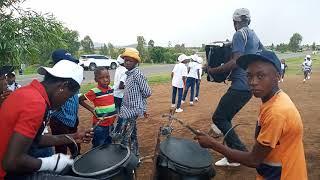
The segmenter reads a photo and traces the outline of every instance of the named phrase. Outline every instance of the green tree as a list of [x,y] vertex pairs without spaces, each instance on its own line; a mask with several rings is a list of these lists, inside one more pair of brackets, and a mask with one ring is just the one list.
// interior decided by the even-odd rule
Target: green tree
[[271,50],[273,51],[275,48],[274,44],[272,43],[270,47]]
[[137,36],[137,43],[138,43],[136,48],[139,52],[140,56],[142,60],[143,63],[146,58],[146,53],[145,48],[146,42],[143,36]]
[[290,39],[289,46],[290,50],[294,52],[297,52],[299,50],[302,39],[302,36],[298,33],[294,33]]
[[281,44],[277,45],[275,49],[277,50],[275,51],[283,52],[281,53],[288,51],[289,49],[288,45],[284,43],[279,43]]
[[118,56],[117,52],[112,43],[108,43],[108,48],[110,57],[112,58],[116,58]]
[[108,55],[109,53],[107,45],[104,43],[102,47],[99,49],[99,53],[103,55]]
[[313,51],[317,50],[316,49],[316,44],[317,43],[313,42],[312,46],[311,46]]
[[85,36],[83,40],[82,39],[80,43],[82,47],[84,52],[87,53],[94,53],[94,45],[92,39],[91,40],[90,36],[86,35],[88,36]]
[[149,39],[148,46],[149,47],[153,48],[155,43],[152,39],[150,41]]

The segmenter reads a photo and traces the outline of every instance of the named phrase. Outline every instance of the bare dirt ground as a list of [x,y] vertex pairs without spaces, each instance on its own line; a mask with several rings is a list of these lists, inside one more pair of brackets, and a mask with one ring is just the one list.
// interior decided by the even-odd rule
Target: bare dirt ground
[[[280,84],[281,88],[288,94],[296,105],[302,117],[304,125],[304,143],[309,179],[314,180],[320,179],[320,116],[320,72],[312,73],[312,79],[303,84],[302,80],[303,76],[291,75],[286,78],[284,82]],[[153,91],[153,95],[149,98],[148,105],[150,116],[149,120],[143,119],[138,120],[138,130],[141,156],[145,156],[153,154],[156,142],[156,137],[159,126],[165,124],[166,120],[161,118],[161,114],[168,113],[170,107],[171,89],[171,83],[166,83],[152,86]],[[200,101],[192,107],[188,105],[188,101],[183,106],[184,112],[175,115],[193,127],[203,131],[207,132],[211,123],[211,117],[220,99],[229,86],[223,84],[209,83],[203,78],[200,90]],[[242,123],[250,123],[250,126],[239,126],[236,130],[239,135],[250,150],[254,142],[254,133],[255,125],[259,111],[260,99],[252,98],[248,104],[237,114],[233,121],[233,124]],[[215,179],[246,180],[255,179],[256,170],[254,169],[242,166],[234,168],[229,167],[225,168],[215,167],[216,173]],[[138,170],[138,179],[141,180],[149,179],[152,169],[152,161],[149,160],[142,163]],[[192,139],[193,135],[186,129],[175,122],[174,136]],[[91,126],[91,116],[89,112],[81,108],[80,113],[81,126],[86,127]],[[211,151],[214,160],[218,160],[222,157],[221,154]],[[91,148],[87,145],[82,147],[83,152]]]

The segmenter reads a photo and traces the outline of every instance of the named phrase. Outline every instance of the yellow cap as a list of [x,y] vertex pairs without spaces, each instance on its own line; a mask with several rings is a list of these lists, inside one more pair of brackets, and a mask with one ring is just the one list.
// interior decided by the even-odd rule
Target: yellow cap
[[130,57],[138,61],[139,64],[141,61],[141,59],[139,55],[139,51],[134,48],[126,48],[124,52],[122,53],[121,58],[128,57]]

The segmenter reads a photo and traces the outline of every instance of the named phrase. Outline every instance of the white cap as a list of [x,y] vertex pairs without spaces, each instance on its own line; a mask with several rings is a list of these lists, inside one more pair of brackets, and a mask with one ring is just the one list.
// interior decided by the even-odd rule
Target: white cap
[[63,78],[70,78],[74,80],[80,85],[83,80],[83,68],[77,64],[68,60],[62,60],[57,63],[51,68],[47,67],[41,67],[38,69],[38,73],[41,75],[45,75],[48,73],[52,75],[53,76]]
[[310,59],[311,57],[311,55],[305,55],[307,56],[305,57]]
[[184,55],[186,54],[182,54],[178,57],[178,61],[181,62],[188,59],[188,56]]
[[198,57],[197,60],[198,63],[201,64],[202,64],[203,60],[202,57]]
[[249,10],[246,8],[238,8],[240,9],[236,9],[233,15],[233,20],[236,21],[241,21],[243,20],[242,17],[247,18],[245,19],[250,20],[251,17],[250,14]]
[[123,64],[124,63],[124,59],[120,57],[122,56],[120,54],[117,59],[117,61],[119,64]]

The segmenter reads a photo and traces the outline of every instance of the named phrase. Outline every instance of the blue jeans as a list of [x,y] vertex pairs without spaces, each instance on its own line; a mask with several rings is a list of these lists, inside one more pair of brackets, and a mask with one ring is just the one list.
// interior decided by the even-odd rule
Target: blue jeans
[[97,126],[94,130],[94,136],[92,140],[93,148],[94,148],[100,145],[105,144],[111,144],[112,142],[112,137],[110,136],[113,129],[113,125],[109,126]]
[[139,156],[139,148],[137,134],[137,130],[136,121],[138,117],[139,116],[135,116],[135,117],[124,119],[122,119],[122,129],[124,128],[126,129],[123,134],[123,139],[121,143],[126,146],[129,146],[133,154],[135,154],[138,158]]
[[196,91],[195,97],[199,97],[200,81],[200,79],[196,79],[195,81]]
[[183,88],[178,88],[173,86],[172,97],[172,104],[175,104],[177,91],[178,89],[178,100],[176,108],[179,109],[181,105],[182,96],[183,92]]
[[194,97],[194,93],[195,81],[196,79],[191,77],[187,77],[186,84],[186,88],[185,88],[182,100],[185,101],[189,88],[191,87],[190,102],[193,102]]

